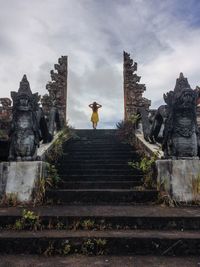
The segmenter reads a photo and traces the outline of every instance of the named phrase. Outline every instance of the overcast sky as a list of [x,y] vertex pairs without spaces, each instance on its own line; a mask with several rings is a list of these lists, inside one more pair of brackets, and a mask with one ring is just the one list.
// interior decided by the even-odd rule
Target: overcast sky
[[9,97],[11,90],[18,91],[20,79],[26,73],[33,92],[45,93],[45,85],[50,79],[49,72],[60,55],[68,55],[69,59],[68,88],[68,117],[70,124],[78,128],[91,128],[89,103],[96,101],[104,106],[100,111],[100,128],[108,128],[115,127],[116,123],[123,118],[123,82],[122,78],[123,66],[123,50],[129,52],[134,60],[138,62],[138,75],[142,76],[141,82],[146,84],[147,90],[144,96],[152,100],[152,107],[158,107],[162,102],[163,93],[173,89],[180,72],[184,73],[193,88],[200,84],[200,0],[32,0],[0,0],[0,61],[0,97]]

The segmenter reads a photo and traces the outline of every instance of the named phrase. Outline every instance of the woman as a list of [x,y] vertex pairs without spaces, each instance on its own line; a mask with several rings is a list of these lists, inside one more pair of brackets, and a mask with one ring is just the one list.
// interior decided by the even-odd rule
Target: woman
[[92,102],[94,103],[89,105],[89,106],[92,110],[93,112],[91,117],[91,121],[93,125],[93,129],[96,129],[98,121],[99,121],[98,110],[98,109],[102,107],[103,106],[95,102]]

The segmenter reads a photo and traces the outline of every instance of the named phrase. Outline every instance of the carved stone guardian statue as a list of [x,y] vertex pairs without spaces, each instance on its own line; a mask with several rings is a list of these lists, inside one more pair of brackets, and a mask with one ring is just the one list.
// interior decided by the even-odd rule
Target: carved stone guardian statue
[[164,99],[167,105],[167,117],[165,121],[164,127],[163,138],[163,149],[165,158],[171,158],[175,159],[186,158],[190,157],[193,158],[197,157],[198,153],[198,132],[196,110],[197,92],[191,89],[187,79],[180,72],[180,77],[176,81],[176,83],[174,91],[171,91],[164,95]]
[[9,161],[27,161],[36,160],[37,154],[37,147],[39,146],[40,134],[36,110],[37,112],[38,102],[39,100],[38,93],[32,94],[29,83],[27,79],[26,75],[24,75],[22,80],[20,83],[20,87],[18,92],[11,92],[11,96],[13,101],[13,117],[11,125],[10,137],[11,141],[9,155]]

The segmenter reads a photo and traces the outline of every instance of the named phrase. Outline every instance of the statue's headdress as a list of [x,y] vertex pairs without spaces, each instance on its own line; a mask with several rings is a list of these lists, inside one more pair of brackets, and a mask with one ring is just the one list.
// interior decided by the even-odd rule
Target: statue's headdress
[[30,88],[30,85],[27,79],[26,75],[24,75],[20,83],[20,86],[18,92],[19,97],[21,95],[26,95],[30,97],[32,96],[32,92]]
[[186,79],[181,71],[179,78],[177,78],[176,83],[174,90],[175,93],[178,94],[182,92],[184,90],[191,89],[190,84],[188,82],[187,77]]
[[19,89],[18,92],[14,92],[14,91],[11,92],[11,96],[13,101],[13,106],[15,109],[15,105],[16,105],[19,98],[24,97],[28,97],[30,99],[32,107],[36,110],[40,97],[38,94],[39,93],[32,94],[32,90],[31,92],[29,81],[27,79],[26,75],[24,75],[20,83]]

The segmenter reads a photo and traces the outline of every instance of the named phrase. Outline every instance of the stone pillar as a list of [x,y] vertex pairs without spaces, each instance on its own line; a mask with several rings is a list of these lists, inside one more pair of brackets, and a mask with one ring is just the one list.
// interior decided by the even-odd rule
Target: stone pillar
[[67,98],[67,87],[68,67],[68,57],[66,56],[61,56],[58,60],[58,64],[55,64],[54,67],[56,71],[52,70],[50,72],[51,77],[51,81],[47,83],[46,88],[48,90],[49,94],[44,96],[43,97],[41,101],[42,103],[43,109],[47,116],[48,116],[52,107],[54,107],[58,110],[61,121],[64,123],[66,122],[66,118]]
[[137,68],[137,63],[133,61],[134,60],[130,58],[130,54],[129,54],[124,51],[123,56],[124,60],[123,67],[124,87],[124,120],[128,120],[133,114],[137,114],[141,108],[148,109],[151,104],[151,101],[147,99],[142,96],[144,91],[146,90],[146,86],[143,84],[138,83],[140,82],[141,77],[136,74]]

